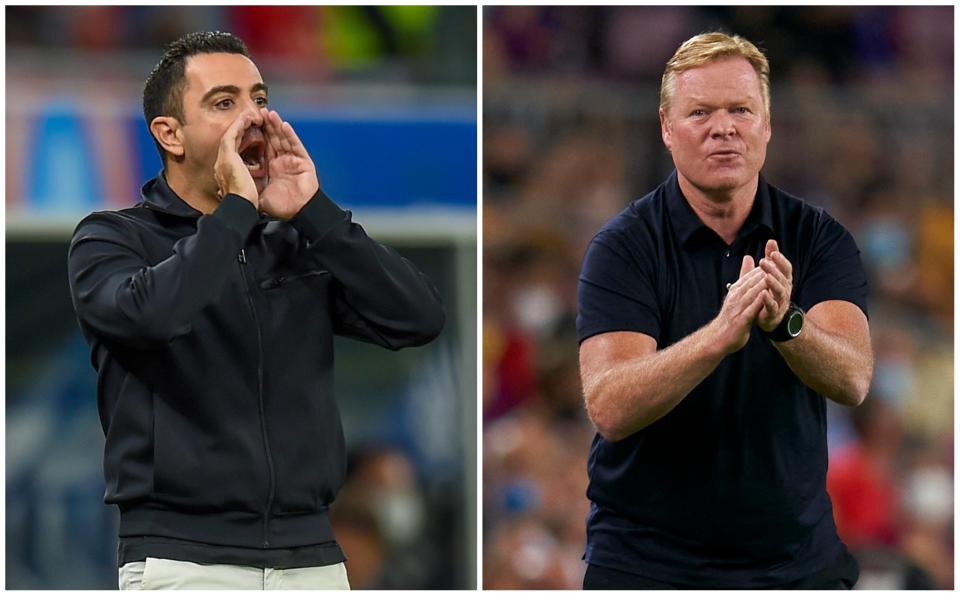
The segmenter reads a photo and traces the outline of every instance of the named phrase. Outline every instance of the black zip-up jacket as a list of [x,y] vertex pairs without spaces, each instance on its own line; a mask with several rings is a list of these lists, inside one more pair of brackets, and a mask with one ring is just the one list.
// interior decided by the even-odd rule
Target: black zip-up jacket
[[203,216],[172,192],[162,175],[144,184],[141,204],[117,211],[93,213],[79,223],[69,248],[68,270],[74,306],[98,373],[98,408],[105,437],[105,502],[120,505],[120,536],[158,536],[210,544],[255,548],[291,548],[334,540],[326,512],[343,481],[346,457],[339,412],[332,392],[333,334],[347,335],[392,349],[425,344],[438,334],[446,318],[436,289],[419,270],[393,250],[371,240],[350,216],[319,191],[290,222],[261,218],[250,201],[228,194],[213,214]]

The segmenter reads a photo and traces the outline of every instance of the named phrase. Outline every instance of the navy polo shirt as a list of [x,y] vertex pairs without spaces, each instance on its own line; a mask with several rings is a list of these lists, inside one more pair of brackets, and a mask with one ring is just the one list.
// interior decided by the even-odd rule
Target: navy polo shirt
[[[713,588],[763,588],[791,582],[827,568],[847,553],[835,529],[831,503],[825,488],[827,459],[825,398],[803,384],[756,325],[745,348],[724,358],[715,370],[664,417],[620,442],[609,442],[595,435],[588,464],[591,511],[587,521],[587,562],[677,584]],[[663,184],[610,220],[592,240],[585,256],[579,284],[577,328],[580,343],[593,335],[616,331],[640,332],[655,338],[659,350],[681,340],[711,321],[719,313],[728,283],[736,282],[744,254],[760,261],[767,239],[774,238],[793,267],[793,301],[806,310],[825,300],[845,300],[866,311],[866,277],[853,236],[823,211],[760,180],[752,211],[730,246],[702,222],[681,194],[675,171]]]

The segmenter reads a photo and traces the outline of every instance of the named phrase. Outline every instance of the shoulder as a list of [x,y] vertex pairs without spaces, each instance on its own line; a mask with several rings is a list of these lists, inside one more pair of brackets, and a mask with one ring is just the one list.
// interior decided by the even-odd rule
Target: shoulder
[[802,244],[812,249],[824,243],[830,243],[844,237],[850,237],[849,231],[836,219],[822,207],[811,204],[804,199],[768,184],[775,226],[782,232],[795,235]]
[[626,284],[638,277],[649,279],[662,260],[665,221],[662,212],[662,199],[655,191],[634,201],[604,225],[593,237],[586,250],[581,271],[581,279],[597,281],[603,279],[616,284]]
[[72,237],[72,242],[75,243],[79,240],[95,238],[106,239],[118,239],[136,235],[136,230],[149,216],[148,209],[140,203],[132,207],[116,210],[95,211],[82,219],[75,228]]
[[594,237],[592,242],[599,242],[618,246],[624,249],[631,247],[644,247],[662,237],[665,217],[665,199],[661,190],[661,186],[646,195],[635,200],[615,216],[605,223]]

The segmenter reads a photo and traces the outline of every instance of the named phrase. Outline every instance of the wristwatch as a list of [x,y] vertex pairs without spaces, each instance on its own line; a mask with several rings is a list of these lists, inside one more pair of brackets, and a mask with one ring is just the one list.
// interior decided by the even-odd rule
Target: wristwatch
[[805,313],[799,306],[791,302],[786,313],[777,327],[771,332],[764,332],[767,337],[776,342],[783,342],[788,341],[797,337],[801,334],[803,328]]

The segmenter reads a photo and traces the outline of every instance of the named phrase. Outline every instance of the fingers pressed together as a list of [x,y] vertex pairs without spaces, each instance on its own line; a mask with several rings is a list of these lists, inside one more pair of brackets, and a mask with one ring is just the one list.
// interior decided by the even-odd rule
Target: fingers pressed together
[[738,281],[733,284],[728,284],[729,293],[754,304],[762,304],[762,312],[757,313],[767,324],[781,316],[788,306],[792,295],[792,266],[789,260],[779,251],[777,242],[771,239],[766,242],[763,258],[756,265],[752,256],[745,255],[742,261]]
[[277,155],[290,154],[300,157],[307,157],[306,149],[291,125],[287,122],[282,120],[277,112],[263,108],[259,111],[263,117],[264,122],[263,126],[268,145],[268,152]]

